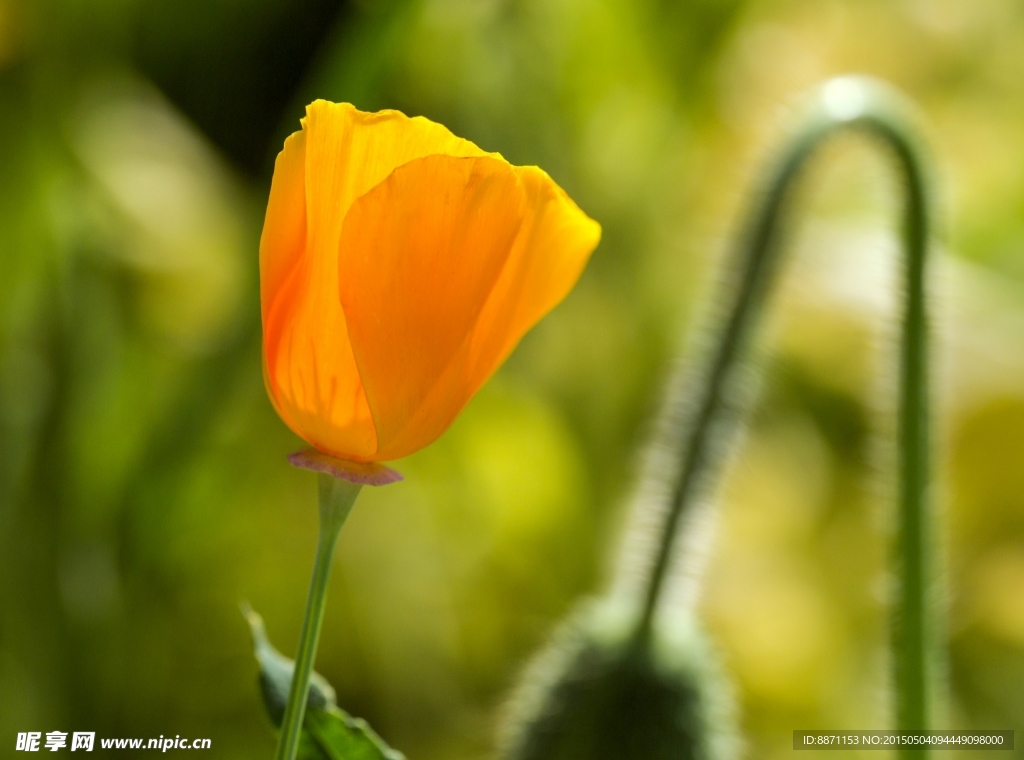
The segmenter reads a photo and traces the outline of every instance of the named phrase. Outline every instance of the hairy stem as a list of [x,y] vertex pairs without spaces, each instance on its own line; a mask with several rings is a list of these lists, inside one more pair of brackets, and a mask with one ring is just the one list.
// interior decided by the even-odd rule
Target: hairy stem
[[[870,80],[846,77],[827,82],[809,119],[775,166],[736,253],[733,267],[738,277],[730,286],[727,317],[704,374],[692,390],[694,405],[682,440],[684,447],[654,565],[648,581],[639,629],[641,636],[648,633],[665,580],[682,517],[700,494],[701,486],[715,471],[725,447],[718,441],[738,412],[732,398],[753,327],[762,311],[780,256],[783,223],[796,179],[821,142],[838,132],[858,129],[880,140],[895,160],[905,192],[902,232],[904,275],[898,418],[899,497],[895,554],[899,586],[892,610],[892,641],[894,650],[898,729],[927,730],[933,654],[927,592],[930,581],[928,487],[929,477],[927,320],[925,294],[925,270],[928,236],[928,198],[921,154],[893,93]],[[925,748],[902,749],[902,758],[924,758]]]

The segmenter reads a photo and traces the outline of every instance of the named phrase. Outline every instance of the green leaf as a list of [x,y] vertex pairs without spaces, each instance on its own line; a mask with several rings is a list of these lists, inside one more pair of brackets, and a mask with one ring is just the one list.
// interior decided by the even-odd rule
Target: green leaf
[[329,760],[404,760],[403,754],[388,747],[364,720],[352,717],[336,706],[323,710],[315,708],[308,710],[304,722],[304,731],[314,738]]
[[[262,696],[269,715],[275,726],[280,726],[287,702],[294,666],[294,661],[284,656],[269,642],[262,618],[245,602],[241,607],[243,614],[249,624],[254,646],[254,653],[260,667],[259,681]],[[324,677],[314,672],[311,676],[307,705],[307,710],[314,708],[325,709],[329,706],[337,704],[334,690]]]
[[[312,736],[305,729],[300,736],[299,745],[296,754],[296,760],[331,760],[331,757]],[[304,729],[306,721],[308,720],[304,720]]]
[[[323,676],[314,672],[311,677],[310,688],[297,756],[297,760],[405,760],[403,754],[390,748],[370,727],[364,720],[352,717],[336,705],[335,691]],[[277,727],[282,721],[295,662],[284,656],[269,643],[262,618],[247,604],[242,604],[242,612],[250,626],[256,658],[260,666],[259,685],[268,714]]]

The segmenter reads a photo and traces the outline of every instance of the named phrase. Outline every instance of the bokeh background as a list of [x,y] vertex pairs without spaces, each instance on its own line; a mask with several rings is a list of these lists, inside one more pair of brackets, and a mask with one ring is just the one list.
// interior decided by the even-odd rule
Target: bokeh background
[[[516,163],[543,165],[604,228],[604,239],[576,290],[534,331],[437,444],[398,464],[406,482],[363,494],[341,538],[318,663],[348,710],[365,718],[412,760],[492,757],[502,705],[529,658],[580,599],[608,587],[641,458],[677,355],[688,342],[754,182],[804,92],[829,75],[854,71],[888,78],[916,99],[935,162],[944,260],[936,270],[939,501],[949,597],[949,701],[942,727],[1024,729],[1024,10],[1015,0],[288,0],[0,0],[0,741],[6,758],[18,731],[91,730],[102,736],[209,736],[215,758],[271,757],[274,739],[257,697],[256,670],[238,601],[251,600],[281,650],[294,652],[316,537],[315,480],[283,459],[301,444],[275,416],[262,389],[256,253],[275,152],[315,96],[425,115]],[[787,268],[762,340],[764,377],[752,421],[723,479],[699,611],[735,683],[748,757],[789,757],[793,728],[882,728],[890,725],[884,601],[891,478],[892,349],[898,190],[877,151],[852,138],[827,148],[805,180]]]

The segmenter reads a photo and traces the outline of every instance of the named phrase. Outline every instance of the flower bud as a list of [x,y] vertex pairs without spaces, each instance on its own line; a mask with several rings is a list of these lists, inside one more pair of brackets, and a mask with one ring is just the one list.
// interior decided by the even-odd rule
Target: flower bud
[[529,671],[509,710],[502,760],[727,760],[735,756],[738,745],[732,697],[709,644],[690,616],[661,617],[647,634],[637,635],[636,615],[619,602],[588,603],[565,623]]

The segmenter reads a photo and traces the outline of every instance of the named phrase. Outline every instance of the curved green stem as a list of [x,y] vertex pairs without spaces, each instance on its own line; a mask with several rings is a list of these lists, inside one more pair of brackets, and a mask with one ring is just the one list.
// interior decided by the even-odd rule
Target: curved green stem
[[[927,586],[930,580],[927,494],[929,481],[927,323],[925,295],[925,270],[928,234],[928,201],[921,154],[893,95],[883,86],[855,78],[840,78],[825,85],[815,111],[772,172],[764,194],[736,254],[734,269],[740,275],[730,296],[730,312],[704,376],[699,381],[684,441],[684,452],[647,589],[640,624],[641,635],[648,633],[668,569],[682,515],[699,494],[701,482],[714,472],[724,447],[717,444],[721,424],[737,414],[731,399],[738,381],[736,375],[769,290],[780,254],[781,228],[796,179],[817,147],[832,134],[851,129],[863,130],[880,139],[894,155],[906,190],[902,237],[905,260],[898,414],[899,504],[896,545],[899,585],[892,616],[892,637],[895,655],[898,729],[923,730],[928,727],[931,649]],[[903,757],[924,757],[925,749],[904,750]]]
[[294,760],[299,743],[308,695],[309,685],[317,648],[325,607],[326,593],[334,550],[342,527],[362,486],[322,473],[319,477],[319,498],[320,530],[310,587],[288,699],[282,723],[276,758],[280,760]]

